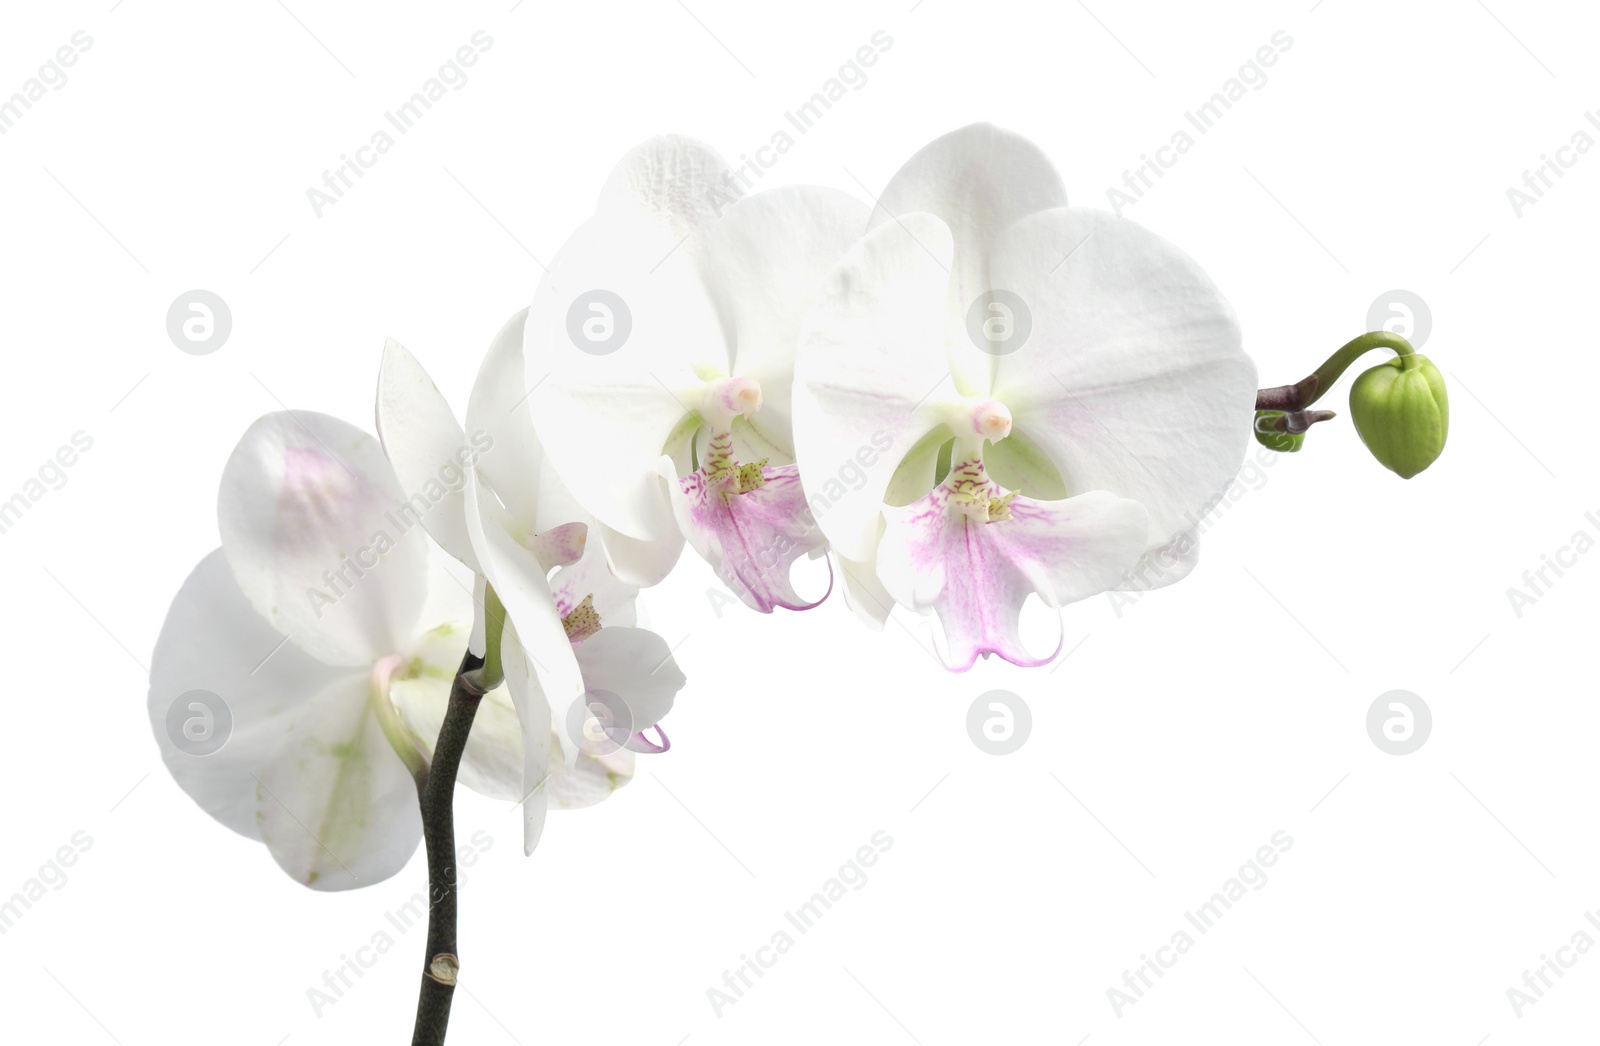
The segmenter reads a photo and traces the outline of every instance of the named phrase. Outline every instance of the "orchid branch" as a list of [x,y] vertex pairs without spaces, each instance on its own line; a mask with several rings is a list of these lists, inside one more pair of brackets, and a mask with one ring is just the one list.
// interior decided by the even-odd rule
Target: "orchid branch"
[[1390,348],[1400,357],[1411,356],[1416,352],[1408,340],[1389,331],[1376,331],[1362,334],[1343,345],[1309,376],[1294,384],[1261,389],[1257,393],[1256,407],[1258,411],[1300,412],[1311,406],[1336,383],[1339,377],[1360,357],[1372,349]]
[[456,776],[483,692],[472,680],[484,661],[469,651],[464,657],[453,684],[445,714],[421,796],[423,831],[429,869],[430,901],[426,948],[427,959],[422,979],[412,1046],[443,1046],[459,964],[457,953],[456,856],[452,806]]
[[413,1046],[443,1046],[458,972],[456,847],[453,820],[453,794],[460,764],[481,699],[503,679],[501,657],[505,610],[492,586],[485,586],[484,607],[486,626],[485,656],[480,658],[468,649],[457,672],[429,767],[419,779],[419,797],[429,871],[430,901],[425,962],[414,1029]]

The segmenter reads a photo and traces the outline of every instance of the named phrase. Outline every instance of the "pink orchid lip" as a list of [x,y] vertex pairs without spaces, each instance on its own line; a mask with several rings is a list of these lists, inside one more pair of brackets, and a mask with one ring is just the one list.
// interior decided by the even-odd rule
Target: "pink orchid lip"
[[1038,667],[1057,659],[1065,643],[1064,625],[1053,650],[1039,658],[1023,646],[1020,624],[1023,605],[1036,593],[1051,608],[1102,590],[1114,579],[1111,574],[1084,581],[1076,568],[1091,570],[1098,560],[1133,561],[1142,550],[1148,525],[1142,505],[1099,492],[1056,501],[1037,501],[1001,487],[986,474],[980,456],[955,463],[947,477],[923,498],[891,513],[878,558],[909,585],[895,596],[902,604],[938,614],[947,650],[934,643],[934,653],[948,671],[966,672],[981,658],[995,655],[1020,667]]
[[[994,656],[1022,668],[1036,668],[1053,662],[1064,648],[1065,626],[1058,621],[1059,634],[1054,648],[1044,656],[1032,656],[1023,648],[1017,622],[1004,626],[995,620],[998,607],[983,593],[974,593],[964,606],[943,598],[936,600],[933,607],[944,628],[947,651],[941,651],[937,642],[933,643],[933,652],[944,668],[955,673],[967,673],[981,660]],[[962,545],[968,556],[964,569],[951,570],[947,564],[946,587],[941,597],[951,594],[952,572],[963,581],[980,583],[991,575],[992,569],[984,565],[984,531],[990,526],[1004,526],[1012,520],[982,523],[958,513],[959,525],[966,527],[967,535]],[[1017,512],[1026,515],[1034,504],[1030,499],[1019,497],[1011,503]],[[976,635],[969,633],[962,624],[970,625],[969,615],[977,617]],[[1016,610],[1019,620],[1021,608],[1018,604]]]
[[828,589],[816,600],[805,602],[795,589],[789,575],[793,562],[824,547],[824,538],[807,503],[796,465],[768,466],[763,462],[740,464],[733,455],[731,433],[713,434],[706,460],[697,471],[678,478],[673,503],[680,529],[731,590],[749,607],[766,614],[779,607],[795,611],[813,609],[830,596],[835,583],[830,560]]
[[1020,643],[1017,650],[1009,650],[996,646],[975,646],[963,664],[957,659],[947,659],[934,643],[933,651],[942,666],[948,671],[959,674],[969,672],[980,659],[986,660],[995,655],[1005,661],[1022,668],[1032,668],[1041,667],[1054,661],[1064,646],[1065,629],[1063,624],[1055,647],[1049,654],[1035,658],[1020,652]]
[[774,605],[790,610],[799,611],[813,609],[825,602],[834,588],[835,578],[831,558],[824,557],[829,573],[829,580],[828,585],[823,594],[814,601],[807,603],[792,604],[779,602]]
[[623,746],[633,752],[644,754],[659,754],[668,751],[671,747],[671,742],[659,723],[648,729],[654,730],[661,740],[659,745],[649,739],[643,731],[634,733],[625,741]]

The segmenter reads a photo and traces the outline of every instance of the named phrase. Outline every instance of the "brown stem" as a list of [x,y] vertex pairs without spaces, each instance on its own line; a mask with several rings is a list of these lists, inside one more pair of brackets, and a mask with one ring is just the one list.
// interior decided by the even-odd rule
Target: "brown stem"
[[1257,390],[1256,409],[1291,412],[1304,411],[1333,386],[1345,370],[1361,356],[1372,349],[1387,348],[1403,357],[1416,352],[1406,339],[1390,331],[1378,331],[1363,334],[1345,344],[1331,356],[1309,376],[1294,384]]
[[459,964],[457,948],[457,895],[456,852],[453,823],[453,794],[459,766],[483,692],[474,681],[483,660],[468,652],[464,657],[453,684],[448,706],[425,778],[418,776],[424,839],[429,869],[430,901],[425,960],[412,1046],[443,1046]]

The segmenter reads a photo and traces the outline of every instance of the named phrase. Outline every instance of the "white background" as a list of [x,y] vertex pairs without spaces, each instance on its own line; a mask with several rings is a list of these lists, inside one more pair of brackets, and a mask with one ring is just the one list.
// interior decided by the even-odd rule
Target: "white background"
[[[144,708],[148,658],[171,595],[217,539],[214,493],[222,464],[249,421],[287,404],[369,425],[379,349],[392,336],[417,353],[459,412],[491,334],[530,297],[539,266],[589,212],[602,178],[633,143],[670,130],[706,139],[737,164],[881,28],[894,42],[878,63],[766,176],[868,194],[932,137],[979,119],[1026,133],[1055,157],[1075,203],[1093,206],[1281,28],[1293,47],[1127,214],[1193,253],[1234,301],[1265,385],[1295,380],[1365,326],[1370,305],[1396,287],[1422,296],[1434,321],[1424,348],[1451,383],[1453,426],[1443,459],[1409,483],[1376,466],[1343,417],[1253,477],[1206,535],[1202,565],[1187,581],[1116,611],[1104,596],[1066,611],[1067,661],[1036,671],[993,662],[950,676],[926,654],[927,624],[912,617],[870,634],[835,599],[809,614],[713,610],[714,576],[692,555],[643,603],[690,678],[667,725],[676,746],[601,808],[553,816],[537,855],[522,858],[518,812],[463,791],[457,825],[493,842],[467,876],[452,1041],[597,1044],[1094,1042],[1571,1043],[1597,1019],[1600,954],[1588,953],[1519,1018],[1506,993],[1600,909],[1595,883],[1593,606],[1600,556],[1580,557],[1540,600],[1514,614],[1506,590],[1568,542],[1600,500],[1592,469],[1594,240],[1600,157],[1586,155],[1520,217],[1505,192],[1582,127],[1596,93],[1593,14],[1578,4],[1308,0],[1292,3],[727,2],[365,4],[96,2],[11,7],[0,40],[0,96],[15,90],[80,29],[94,45],[0,141],[5,358],[0,497],[10,497],[79,429],[94,445],[1,541],[7,659],[0,897],[20,888],[78,830],[93,846],[0,941],[8,1035],[68,1042],[293,1044],[408,1041],[423,940],[384,921],[426,881],[421,852],[396,879],[342,896],[310,893],[193,805],[162,768]],[[480,28],[493,49],[339,204],[315,216],[305,193]],[[720,1017],[705,994],[880,829],[895,843],[854,891]],[[1119,1017],[1106,993],[1281,829],[1294,840],[1267,878]],[[1366,735],[1368,705],[1395,687],[1421,694],[1434,713],[1433,736],[1411,756],[1385,755]],[[190,357],[167,339],[167,306],[193,287],[224,296],[235,326],[220,352]],[[968,705],[998,687],[1032,707],[1033,735],[1014,756],[983,755],[966,735]],[[319,1016],[306,991],[385,928],[396,945]]]

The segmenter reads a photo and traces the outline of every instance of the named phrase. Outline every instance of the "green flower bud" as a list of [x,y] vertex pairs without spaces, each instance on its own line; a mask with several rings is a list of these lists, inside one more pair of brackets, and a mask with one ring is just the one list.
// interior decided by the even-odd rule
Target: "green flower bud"
[[1263,446],[1275,451],[1292,453],[1301,450],[1305,436],[1305,432],[1293,433],[1280,430],[1274,427],[1285,412],[1281,411],[1257,411],[1254,429],[1255,438]]
[[1402,477],[1408,479],[1429,467],[1443,451],[1448,431],[1448,402],[1445,384],[1438,370],[1425,356],[1413,353],[1384,362],[1362,373],[1353,384],[1350,396],[1351,415],[1359,436],[1379,462]]

